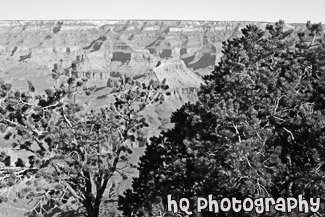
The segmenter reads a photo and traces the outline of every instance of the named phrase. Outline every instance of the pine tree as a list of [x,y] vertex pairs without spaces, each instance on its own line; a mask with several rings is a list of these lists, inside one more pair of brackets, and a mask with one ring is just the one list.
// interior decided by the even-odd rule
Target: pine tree
[[[83,111],[82,105],[76,100],[76,96],[89,95],[95,91],[96,87],[86,87],[86,79],[77,79],[73,74],[65,81],[58,72],[54,71],[53,77],[56,81],[56,86],[45,90],[45,94],[37,94],[34,85],[29,81],[29,90],[25,92],[11,90],[11,85],[2,81],[0,83],[0,128],[5,135],[5,139],[13,141],[13,147],[17,152],[26,151],[30,154],[26,163],[21,158],[16,163],[17,167],[11,167],[5,163],[9,160],[4,156],[0,160],[6,165],[0,169],[0,195],[7,195],[11,198],[16,196],[20,199],[29,199],[35,202],[35,206],[31,213],[41,215],[50,210],[43,207],[57,207],[69,209],[81,209],[85,216],[92,217],[99,216],[102,202],[114,199],[110,197],[115,191],[116,184],[112,178],[116,177],[129,178],[126,169],[134,166],[130,160],[132,144],[137,141],[137,133],[144,127],[148,126],[146,119],[140,112],[160,99],[166,88],[161,86],[150,87],[125,83],[120,90],[110,94],[113,98],[110,104],[106,107],[88,112]],[[3,197],[0,202],[9,199]]]
[[[174,199],[204,197],[211,194],[217,199],[236,197],[238,199],[268,197],[296,197],[302,193],[306,199],[313,197],[324,198],[324,177],[325,149],[324,145],[325,115],[324,87],[325,75],[325,46],[322,25],[307,23],[305,31],[297,34],[291,29],[287,30],[284,22],[280,21],[268,26],[263,30],[251,24],[242,30],[242,37],[229,40],[223,43],[223,57],[212,73],[204,78],[205,82],[200,88],[198,102],[192,104],[188,103],[174,113],[171,120],[176,126],[172,129],[163,133],[158,137],[153,138],[139,164],[139,177],[135,178],[131,189],[127,190],[119,199],[119,207],[126,216],[154,215],[152,209],[160,199],[166,211],[167,195],[172,194]],[[260,215],[254,212],[246,213],[223,212],[217,213],[203,212],[202,216],[278,216],[274,209]],[[295,211],[294,216],[308,216]],[[319,213],[324,213],[324,206]],[[192,208],[196,208],[194,202]]]

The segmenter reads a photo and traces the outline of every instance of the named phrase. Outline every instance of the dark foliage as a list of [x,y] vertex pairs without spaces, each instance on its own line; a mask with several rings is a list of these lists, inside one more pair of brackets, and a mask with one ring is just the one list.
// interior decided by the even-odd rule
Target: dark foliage
[[[273,25],[269,25],[263,30],[251,25],[242,30],[242,37],[233,39],[223,43],[223,57],[212,73],[204,78],[205,82],[199,93],[199,101],[192,104],[188,103],[174,113],[171,119],[175,126],[172,130],[162,133],[160,137],[153,137],[139,165],[140,177],[134,178],[132,189],[127,190],[119,199],[119,208],[127,216],[157,216],[155,209],[159,203],[156,199],[161,199],[162,207],[161,211],[166,212],[167,194],[172,194],[175,199],[185,198],[207,197],[210,193],[217,199],[236,197],[238,199],[268,197],[297,197],[300,193],[307,199],[314,197],[325,198],[324,173],[325,149],[325,45],[323,41],[322,26],[308,22],[306,31],[295,35],[291,29],[287,29],[282,20]],[[204,212],[201,216],[312,216],[295,212],[291,214],[280,214],[272,210],[263,214],[239,212],[214,213]],[[324,214],[324,207],[320,208],[319,215]]]
[[[86,79],[78,79],[72,74],[65,80],[60,79],[61,75],[58,68],[53,73],[53,77],[56,81],[55,87],[46,89],[44,94],[37,94],[34,85],[28,80],[28,92],[12,91],[10,85],[0,80],[0,126],[5,139],[13,141],[13,147],[17,152],[21,150],[30,152],[26,163],[20,158],[15,162],[11,162],[11,158],[4,153],[0,153],[0,195],[8,195],[16,194],[19,199],[24,198],[36,202],[31,214],[43,215],[51,210],[43,207],[57,207],[68,210],[82,209],[83,213],[89,217],[97,217],[100,213],[100,208],[103,200],[114,200],[111,197],[116,190],[116,180],[123,180],[128,178],[128,168],[133,167],[129,156],[132,152],[132,144],[139,139],[137,135],[142,128],[148,125],[145,118],[139,112],[152,104],[163,95],[166,88],[143,88],[127,83],[123,84],[118,91],[114,92],[115,99],[106,107],[88,112],[83,111],[82,107],[77,101],[75,97],[84,94],[88,95],[95,91],[96,87],[86,87]],[[79,67],[74,63],[71,68],[75,71]],[[105,195],[105,189],[110,193]]]

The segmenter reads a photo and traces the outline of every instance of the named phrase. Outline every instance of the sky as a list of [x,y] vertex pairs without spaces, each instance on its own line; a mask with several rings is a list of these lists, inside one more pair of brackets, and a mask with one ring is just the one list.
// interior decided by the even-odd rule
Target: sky
[[274,22],[281,19],[288,23],[305,23],[309,20],[313,22],[321,22],[325,25],[325,0],[0,0],[0,20],[54,20],[77,19],[106,19],[111,20],[139,19],[186,20],[201,20],[224,21],[259,21]]

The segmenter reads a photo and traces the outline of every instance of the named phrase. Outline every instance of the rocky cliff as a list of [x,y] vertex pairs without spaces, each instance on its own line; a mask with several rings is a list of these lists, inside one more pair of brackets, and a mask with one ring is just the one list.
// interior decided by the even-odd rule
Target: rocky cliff
[[[18,88],[22,85],[20,81],[21,77],[30,77],[38,82],[40,87],[49,85],[50,80],[48,78],[55,63],[59,63],[64,67],[69,67],[73,61],[77,60],[81,62],[79,70],[81,73],[88,72],[94,73],[92,80],[100,82],[103,86],[107,81],[107,75],[112,71],[117,71],[121,73],[134,76],[153,71],[158,74],[159,79],[163,79],[165,73],[168,80],[183,80],[186,82],[176,82],[172,85],[179,87],[198,86],[199,79],[194,72],[208,73],[218,60],[221,53],[221,42],[227,39],[238,35],[247,22],[172,21],[120,21],[98,20],[63,20],[61,21],[0,21],[0,77],[11,80]],[[257,25],[266,25],[262,22]]]

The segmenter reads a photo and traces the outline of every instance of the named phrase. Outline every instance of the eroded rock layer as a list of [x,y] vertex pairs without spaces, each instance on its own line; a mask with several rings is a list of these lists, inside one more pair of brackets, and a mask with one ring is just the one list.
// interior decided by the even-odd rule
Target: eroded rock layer
[[[200,82],[200,75],[209,72],[219,59],[221,52],[221,42],[240,33],[239,29],[250,23],[246,22],[220,22],[198,21],[122,21],[92,20],[78,21],[65,20],[61,21],[0,21],[0,76],[13,82],[15,86],[21,87],[21,77],[29,77],[33,80],[40,81],[38,86],[48,86],[51,81],[48,77],[54,64],[58,63],[67,68],[71,65],[72,61],[80,61],[78,72],[83,73],[89,72],[94,75],[90,79],[103,85],[107,82],[110,72],[115,71],[132,76],[145,74],[149,71],[156,72],[159,79],[167,78],[167,80],[180,80],[172,84],[176,87],[197,87]],[[262,23],[258,25],[266,25]]]

